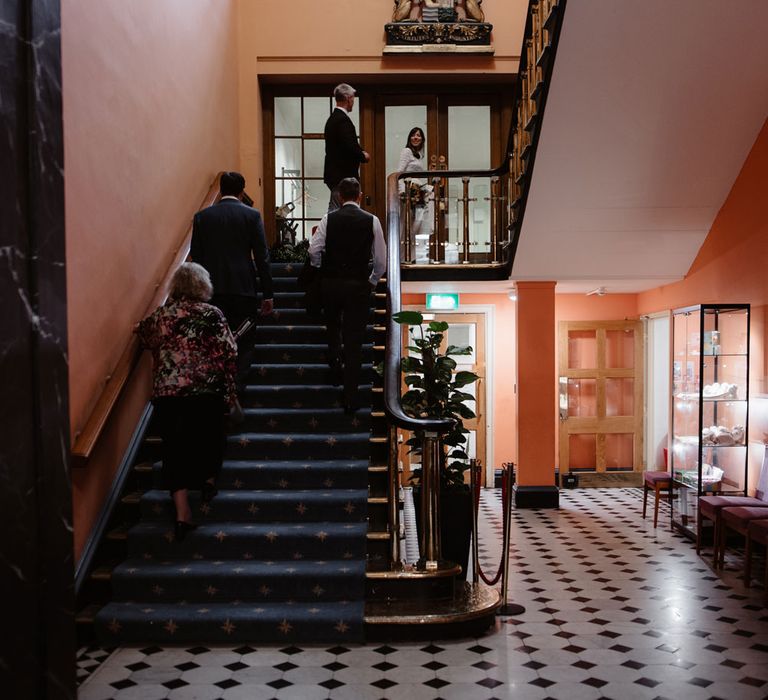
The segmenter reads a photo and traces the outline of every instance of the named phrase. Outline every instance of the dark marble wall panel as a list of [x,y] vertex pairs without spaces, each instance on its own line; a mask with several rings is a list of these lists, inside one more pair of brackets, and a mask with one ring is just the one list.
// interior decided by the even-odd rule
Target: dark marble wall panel
[[75,698],[75,654],[71,496],[68,468],[69,448],[66,336],[66,290],[64,248],[63,143],[61,116],[60,0],[4,0],[0,5],[0,244],[0,295],[3,310],[0,325],[0,598],[2,630],[0,637],[0,695],[15,698]]

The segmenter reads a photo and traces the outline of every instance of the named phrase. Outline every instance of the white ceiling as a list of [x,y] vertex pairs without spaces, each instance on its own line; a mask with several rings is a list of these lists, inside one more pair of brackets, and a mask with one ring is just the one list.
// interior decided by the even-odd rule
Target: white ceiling
[[643,291],[685,276],[768,114],[768,0],[568,0],[520,242],[512,276],[515,280],[556,280],[558,292],[585,292],[604,285],[610,293]]

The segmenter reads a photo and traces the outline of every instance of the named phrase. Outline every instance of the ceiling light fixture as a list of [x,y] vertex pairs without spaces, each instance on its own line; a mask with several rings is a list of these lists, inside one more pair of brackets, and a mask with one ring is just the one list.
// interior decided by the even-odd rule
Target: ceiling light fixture
[[607,288],[604,286],[600,286],[586,293],[587,296],[595,295],[600,296],[604,296],[607,292]]

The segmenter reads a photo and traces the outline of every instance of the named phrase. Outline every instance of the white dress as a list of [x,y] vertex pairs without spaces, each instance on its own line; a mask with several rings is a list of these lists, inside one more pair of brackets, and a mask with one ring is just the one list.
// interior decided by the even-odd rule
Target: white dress
[[[428,262],[429,250],[429,239],[433,231],[434,217],[434,200],[432,194],[432,187],[425,184],[424,180],[415,177],[412,182],[423,185],[427,192],[424,205],[413,206],[413,213],[411,221],[411,239],[415,244],[415,256],[416,262]],[[415,172],[427,170],[428,166],[425,158],[419,158],[414,155],[410,148],[405,147],[401,152],[397,170],[401,172]],[[404,179],[398,181],[398,188],[401,193],[405,191]]]

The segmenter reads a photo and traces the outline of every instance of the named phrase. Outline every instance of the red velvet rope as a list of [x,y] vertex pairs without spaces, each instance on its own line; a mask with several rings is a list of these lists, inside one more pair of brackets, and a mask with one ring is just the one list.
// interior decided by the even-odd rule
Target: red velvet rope
[[[508,486],[509,468],[505,467],[502,472],[502,521],[503,527],[502,531],[506,529],[507,513],[506,505],[507,501],[506,495]],[[502,575],[504,557],[504,553],[502,550],[499,566],[497,571],[493,578],[489,579],[483,571],[479,559],[477,563],[479,576],[487,585],[492,586],[498,583]],[[475,495],[476,511],[479,515],[480,480],[477,478],[475,486]]]

